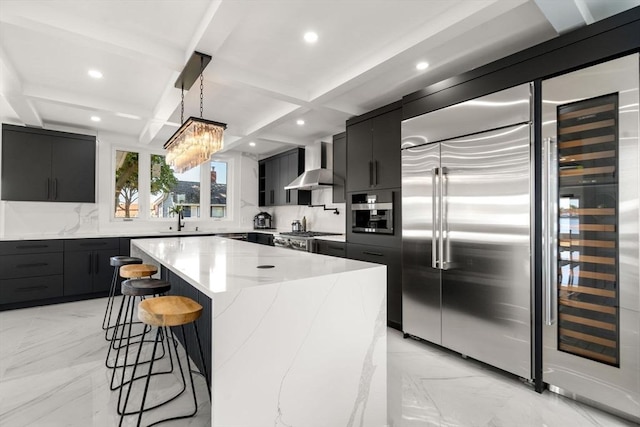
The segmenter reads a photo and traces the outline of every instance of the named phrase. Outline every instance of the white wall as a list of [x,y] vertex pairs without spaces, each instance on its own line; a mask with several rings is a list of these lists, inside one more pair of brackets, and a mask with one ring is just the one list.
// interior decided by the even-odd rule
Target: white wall
[[[135,141],[119,135],[101,134],[97,135],[97,203],[18,202],[8,201],[0,201],[0,238],[40,237],[132,233],[166,230],[171,226],[175,229],[175,219],[147,219],[139,218],[128,221],[113,218],[113,202],[114,184],[113,172],[116,149],[140,152],[140,170],[149,170],[149,154],[163,154],[162,151],[146,146],[142,146]],[[254,215],[260,211],[257,205],[258,164],[256,159],[243,153],[225,153],[221,158],[230,163],[228,206],[229,218],[224,220],[204,218],[186,220],[186,230],[192,230],[196,228],[207,231],[230,231],[251,228]],[[149,194],[141,194],[142,212]],[[58,128],[54,130],[60,130],[86,134],[90,132]],[[142,182],[147,174],[141,173],[140,178]],[[207,182],[202,191],[209,191]]]

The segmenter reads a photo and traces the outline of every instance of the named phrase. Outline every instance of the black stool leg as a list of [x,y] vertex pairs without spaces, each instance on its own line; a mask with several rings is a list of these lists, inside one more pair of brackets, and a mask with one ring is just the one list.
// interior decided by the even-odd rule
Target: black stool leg
[[200,356],[204,372],[204,376],[207,388],[209,395],[211,401],[212,398],[211,385],[210,385],[208,373],[207,368],[207,363],[204,359],[204,355],[199,334],[197,326],[197,322],[193,322],[193,325],[198,345],[199,354]]
[[114,267],[114,272],[112,280],[109,294],[102,325],[102,329],[105,330],[105,340],[108,340],[107,336],[107,332],[111,327],[109,324],[111,320],[114,299],[116,286],[117,282],[117,279],[119,275],[119,267]]

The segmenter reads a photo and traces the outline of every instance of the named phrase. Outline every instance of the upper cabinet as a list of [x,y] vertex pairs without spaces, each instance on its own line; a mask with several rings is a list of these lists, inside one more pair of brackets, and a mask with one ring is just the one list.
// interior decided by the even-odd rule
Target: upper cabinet
[[345,191],[346,171],[347,165],[346,161],[347,147],[346,131],[333,136],[333,178],[332,201],[334,203],[344,203],[346,199]]
[[2,171],[1,200],[22,201],[84,202],[95,203],[96,137],[2,124]]
[[346,186],[347,192],[375,189],[383,189],[396,188],[401,187],[400,161],[401,127],[401,109],[398,108],[359,122],[347,126],[347,163]]
[[305,152],[303,148],[296,148],[286,152],[270,157],[259,162],[259,206],[305,205],[311,203],[311,192],[300,190],[286,190],[283,188],[304,172],[305,158],[304,156]]

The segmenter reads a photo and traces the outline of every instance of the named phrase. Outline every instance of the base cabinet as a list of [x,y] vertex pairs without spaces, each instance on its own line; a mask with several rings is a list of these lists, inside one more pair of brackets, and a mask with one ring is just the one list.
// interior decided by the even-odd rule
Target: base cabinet
[[63,248],[62,242],[41,240],[42,241],[20,241],[0,242],[0,308],[6,307],[10,304],[16,304],[31,301],[38,301],[63,296],[63,278],[62,274]]
[[184,348],[186,348],[191,359],[196,365],[199,371],[204,374],[206,368],[210,385],[212,378],[211,362],[212,356],[212,303],[211,298],[199,291],[170,270],[163,267],[161,269],[161,277],[171,283],[171,290],[169,294],[188,297],[199,303],[203,308],[202,314],[196,323],[204,358],[204,367],[198,351],[198,342],[195,334],[194,329],[191,325],[185,325],[184,328],[175,328],[174,332]]
[[317,239],[315,242],[315,252],[319,254],[345,258],[347,257],[346,248],[346,243],[342,242],[337,242]]
[[90,239],[68,240],[64,242],[64,296],[78,295],[96,293],[105,293],[109,291],[114,269],[110,265],[110,257],[120,255],[119,238],[99,238],[97,239]]
[[347,243],[347,258],[357,260],[387,265],[387,325],[396,329],[402,330],[402,279],[401,256],[401,249],[384,247]]

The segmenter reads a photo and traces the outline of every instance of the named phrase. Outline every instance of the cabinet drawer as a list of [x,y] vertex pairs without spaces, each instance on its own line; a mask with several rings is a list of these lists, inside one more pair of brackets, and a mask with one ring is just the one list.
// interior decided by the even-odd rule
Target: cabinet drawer
[[346,258],[346,244],[341,242],[328,241],[324,240],[316,239],[316,252],[320,254],[332,256]]
[[7,279],[25,277],[31,277],[53,275],[63,273],[63,252],[57,253],[30,254],[20,255],[6,255],[0,256],[0,279]]
[[100,249],[115,249],[119,250],[120,243],[119,242],[119,238],[97,238],[93,239],[84,239],[64,240],[64,251],[78,251]]
[[63,242],[60,240],[24,240],[22,241],[12,241],[0,242],[0,255],[19,254],[47,253],[48,252],[62,252],[63,248]]
[[0,280],[0,304],[5,304],[44,299],[58,297],[62,296],[63,290],[63,275],[55,275],[53,276],[36,277],[30,278],[10,279]]

